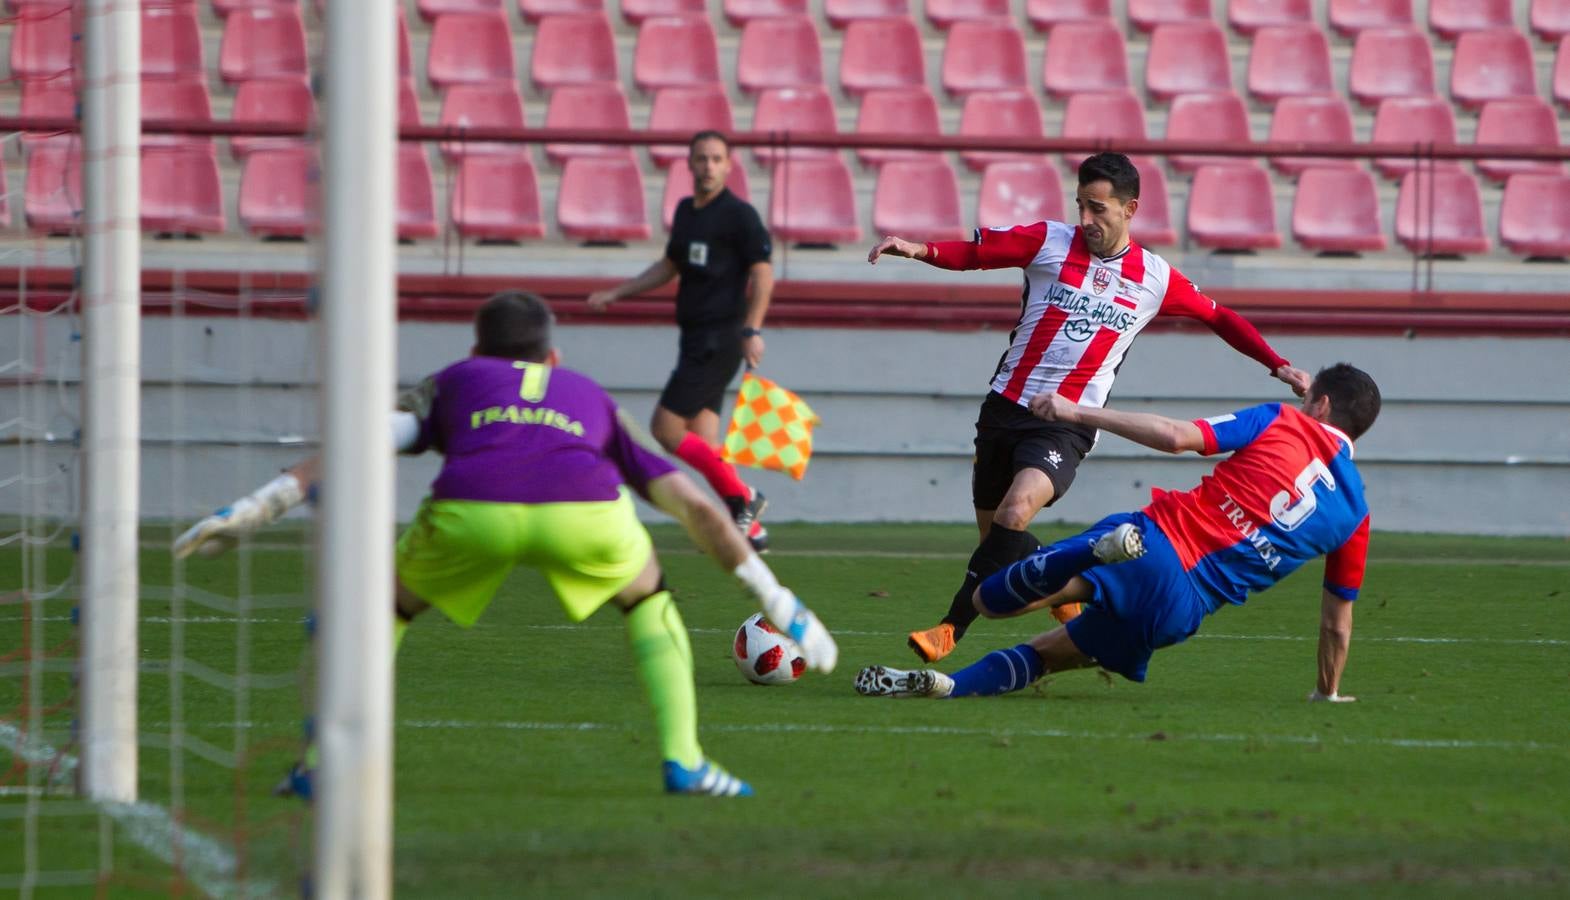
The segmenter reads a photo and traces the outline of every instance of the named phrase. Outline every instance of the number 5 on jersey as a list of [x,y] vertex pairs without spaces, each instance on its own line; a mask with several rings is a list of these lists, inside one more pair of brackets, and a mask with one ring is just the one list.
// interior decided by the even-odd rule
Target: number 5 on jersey
[[1298,497],[1294,502],[1291,492],[1281,491],[1272,498],[1270,509],[1273,521],[1284,530],[1291,531],[1297,528],[1316,510],[1317,502],[1313,489],[1316,482],[1323,483],[1332,491],[1336,491],[1336,482],[1328,467],[1318,459],[1311,459],[1309,464],[1296,476],[1294,484]]

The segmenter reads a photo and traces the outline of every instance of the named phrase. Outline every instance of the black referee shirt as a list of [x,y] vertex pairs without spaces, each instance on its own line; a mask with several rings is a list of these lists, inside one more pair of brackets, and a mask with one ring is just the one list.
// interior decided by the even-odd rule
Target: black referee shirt
[[751,265],[771,259],[771,238],[755,209],[726,189],[700,209],[695,209],[690,196],[678,202],[665,255],[681,273],[677,295],[677,322],[684,329],[739,325],[746,312],[746,286]]

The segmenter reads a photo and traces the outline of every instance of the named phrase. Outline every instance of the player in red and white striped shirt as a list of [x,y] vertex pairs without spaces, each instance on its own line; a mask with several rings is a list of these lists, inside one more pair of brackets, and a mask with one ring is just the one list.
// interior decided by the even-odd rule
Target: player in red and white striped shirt
[[[1126,155],[1105,152],[1085,159],[1078,171],[1078,226],[1048,221],[1008,228],[978,229],[973,240],[919,244],[889,235],[868,253],[872,264],[883,254],[914,259],[948,270],[1023,268],[1022,312],[978,416],[972,497],[982,538],[947,614],[937,626],[910,634],[909,645],[928,663],[946,656],[978,615],[970,599],[980,580],[1039,549],[1040,543],[1025,529],[1037,513],[1068,491],[1079,462],[1095,444],[1096,430],[1077,425],[1044,422],[1031,415],[1028,402],[1039,392],[1055,392],[1084,406],[1103,406],[1124,356],[1141,330],[1158,315],[1177,315],[1202,321],[1233,348],[1255,360],[1302,396],[1311,377],[1277,354],[1246,319],[1206,297],[1168,261],[1131,241],[1128,224],[1138,208],[1139,174]],[[1065,621],[1078,613],[1078,604],[1053,610]]]

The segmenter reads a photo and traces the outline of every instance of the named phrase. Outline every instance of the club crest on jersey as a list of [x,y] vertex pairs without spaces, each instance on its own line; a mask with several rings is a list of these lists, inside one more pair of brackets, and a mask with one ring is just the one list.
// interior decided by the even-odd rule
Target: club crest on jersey
[[1101,294],[1111,285],[1112,277],[1110,270],[1097,267],[1094,271],[1092,279],[1092,285],[1096,294]]

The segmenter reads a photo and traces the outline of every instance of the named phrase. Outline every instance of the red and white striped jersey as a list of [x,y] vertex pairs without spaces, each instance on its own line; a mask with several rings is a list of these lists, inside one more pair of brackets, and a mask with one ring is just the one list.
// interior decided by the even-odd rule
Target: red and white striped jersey
[[1202,320],[1231,344],[1273,371],[1285,363],[1244,319],[1217,305],[1160,256],[1131,241],[1124,251],[1105,260],[1091,254],[1079,227],[1046,221],[1028,225],[977,230],[973,243],[949,242],[928,245],[927,263],[953,269],[1020,267],[1025,270],[1021,317],[991,383],[992,390],[1025,407],[1035,394],[1049,390],[1087,406],[1099,407],[1105,404],[1117,371],[1134,339],[1157,315],[1178,315]]

